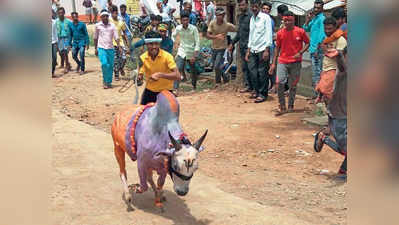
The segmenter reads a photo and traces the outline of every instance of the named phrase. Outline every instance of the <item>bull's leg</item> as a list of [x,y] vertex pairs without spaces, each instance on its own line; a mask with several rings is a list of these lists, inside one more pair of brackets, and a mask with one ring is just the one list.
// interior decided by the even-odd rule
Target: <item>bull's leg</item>
[[127,182],[127,175],[125,167],[125,153],[120,147],[115,145],[114,150],[115,156],[119,165],[120,171],[120,175],[124,191],[125,199],[130,203],[132,199],[132,197],[129,191],[129,190]]
[[155,206],[161,208],[163,207],[163,204],[161,202],[161,192],[156,186],[154,181],[153,180],[153,175],[152,171],[149,171],[149,173],[147,179],[148,182],[151,186],[154,192],[155,196]]
[[157,181],[157,187],[158,185],[157,189],[159,192],[159,194],[161,202],[167,201],[166,200],[166,199],[163,195],[163,185],[164,185],[167,174],[166,173],[164,174],[160,174]]

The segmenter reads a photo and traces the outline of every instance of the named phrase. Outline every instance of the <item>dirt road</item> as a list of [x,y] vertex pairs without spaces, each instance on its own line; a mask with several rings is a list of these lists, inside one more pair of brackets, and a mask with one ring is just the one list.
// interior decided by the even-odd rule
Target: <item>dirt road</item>
[[[193,179],[192,188],[188,196],[181,199],[171,192],[165,193],[168,200],[165,206],[169,211],[162,215],[153,210],[152,192],[136,197],[134,211],[127,213],[125,204],[120,197],[122,189],[119,181],[117,164],[114,159],[109,131],[114,114],[125,104],[130,104],[134,97],[134,89],[130,88],[125,92],[119,93],[124,81],[114,82],[115,88],[106,90],[102,89],[100,69],[98,59],[89,56],[86,60],[88,73],[82,76],[72,73],[65,75],[59,75],[61,71],[57,70],[59,78],[53,79],[54,143],[53,157],[54,177],[54,188],[52,196],[54,224],[285,224],[326,224],[331,225],[346,224],[347,205],[346,198],[347,186],[330,180],[330,176],[334,174],[343,159],[327,148],[317,155],[312,149],[313,133],[320,128],[304,124],[300,119],[313,115],[305,109],[311,108],[304,100],[298,99],[295,106],[300,111],[275,118],[271,111],[277,105],[276,96],[271,96],[267,102],[260,104],[249,103],[247,96],[239,94],[228,88],[187,93],[178,99],[181,106],[181,125],[192,140],[198,138],[206,128],[210,130],[205,142],[206,150],[200,154],[200,169]],[[137,183],[135,163],[128,163],[128,175],[130,183]],[[320,170],[328,170],[326,174],[320,176]],[[167,190],[170,190],[170,181],[167,180]],[[179,215],[178,211],[184,211],[183,217]],[[280,221],[272,221],[279,218],[285,218]]]
[[[135,224],[139,225],[154,224],[196,224],[200,225],[211,224],[278,224],[282,225],[305,224],[305,222],[292,216],[285,212],[234,196],[219,189],[217,181],[204,175],[200,172],[195,174],[191,184],[191,190],[187,196],[180,198],[172,190],[170,178],[166,183],[165,195],[167,199],[165,206],[165,212],[160,212],[153,204],[153,191],[140,195],[134,195],[133,207],[128,207],[122,199],[122,189],[118,174],[119,170],[113,154],[113,145],[109,134],[94,128],[88,125],[69,118],[54,109],[53,114],[53,129],[54,139],[53,166],[54,170],[53,175],[54,186],[51,198],[53,205],[51,212],[54,219],[53,224],[116,224]],[[127,166],[130,182],[138,182],[136,163],[129,162]]]

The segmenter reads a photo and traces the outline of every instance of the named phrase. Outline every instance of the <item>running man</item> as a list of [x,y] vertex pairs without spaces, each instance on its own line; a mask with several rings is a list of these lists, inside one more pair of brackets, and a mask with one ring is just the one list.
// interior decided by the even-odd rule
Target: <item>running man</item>
[[165,90],[172,91],[173,87],[173,80],[180,80],[180,75],[179,73],[172,55],[164,50],[160,49],[160,43],[162,40],[160,34],[153,31],[151,31],[145,34],[145,42],[147,47],[147,51],[140,56],[139,69],[139,80],[142,80],[144,76],[146,83],[145,89],[142,95],[141,105],[145,105],[151,102],[156,102],[156,98],[159,93]]

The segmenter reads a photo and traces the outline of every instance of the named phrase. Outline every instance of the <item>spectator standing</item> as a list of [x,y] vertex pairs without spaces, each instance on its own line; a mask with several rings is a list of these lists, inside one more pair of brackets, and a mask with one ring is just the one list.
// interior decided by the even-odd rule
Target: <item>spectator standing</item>
[[147,51],[140,56],[139,69],[139,80],[142,80],[144,76],[146,80],[146,85],[143,94],[142,93],[141,105],[145,105],[151,102],[156,102],[156,98],[159,93],[165,90],[172,91],[173,87],[173,80],[180,80],[180,75],[176,67],[176,64],[174,60],[172,55],[165,51],[160,48],[161,37],[159,33],[152,31],[145,34],[145,42],[147,47]]
[[248,67],[248,63],[245,59],[246,51],[247,53],[249,35],[250,27],[250,21],[252,14],[248,7],[248,0],[239,0],[238,2],[240,13],[238,20],[239,22],[238,28],[238,32],[234,39],[232,45],[229,47],[231,52],[234,44],[239,43],[240,54],[242,61],[242,69],[244,80],[245,88],[239,91],[242,93],[255,91],[253,87]]
[[57,43],[58,41],[57,28],[55,16],[55,12],[52,10],[52,46],[52,75],[53,79],[55,76],[54,74],[57,61],[57,49],[58,51]]
[[120,16],[123,20],[127,28],[128,28],[126,34],[128,39],[128,43],[130,44],[133,38],[133,37],[129,29],[131,28],[130,20],[130,16],[127,13],[127,8],[125,4],[121,4],[120,7]]
[[168,0],[163,0],[162,3],[162,9],[164,13],[168,16],[168,18],[165,23],[168,25],[168,34],[169,38],[171,36],[172,28],[172,24],[173,14],[176,10],[177,9],[172,7],[168,4]]
[[118,16],[118,10],[117,6],[112,6],[111,15],[111,22],[115,25],[118,35],[118,37],[123,40],[119,43],[118,45],[114,39],[113,44],[115,50],[114,67],[114,72],[115,80],[118,81],[119,79],[119,73],[123,76],[125,75],[124,68],[126,61],[126,54],[128,49],[130,49],[129,42],[127,36],[127,32],[128,32],[125,24],[124,21],[120,20]]
[[277,29],[279,30],[283,28],[284,28],[283,17],[284,14],[287,10],[288,12],[288,6],[284,4],[282,4],[277,7],[278,18],[280,19],[281,23],[279,28]]
[[159,15],[150,14],[151,23],[145,28],[145,33],[151,31],[157,32],[158,30],[158,26],[162,20],[162,17]]
[[215,6],[212,1],[207,1],[205,2],[206,8],[206,23],[209,27],[210,22],[214,20],[216,18],[215,11]]
[[285,85],[288,81],[289,90],[288,111],[292,112],[294,108],[295,97],[296,93],[296,87],[300,77],[302,59],[302,55],[309,47],[309,38],[304,30],[304,29],[295,26],[295,17],[293,13],[289,11],[286,11],[283,16],[284,28],[277,32],[276,45],[273,62],[270,68],[269,74],[273,74],[278,60],[277,71],[278,97],[279,101],[279,108],[276,116],[286,113],[285,94],[284,96]]
[[86,15],[89,16],[89,24],[92,24],[92,7],[93,5],[91,0],[85,0],[83,1],[83,5],[86,9],[85,12],[86,10]]
[[[85,71],[85,49],[89,50],[89,38],[87,30],[86,24],[80,21],[79,22],[78,13],[76,12],[72,12],[71,16],[72,16],[73,21],[71,25],[72,41],[72,56],[73,58],[77,64],[76,72],[81,74],[79,75],[83,75]],[[79,61],[78,55],[79,53],[80,59]]]
[[249,63],[248,64],[251,75],[252,83],[254,87],[255,92],[250,96],[251,99],[255,99],[254,103],[260,103],[266,101],[268,96],[268,84],[267,73],[269,70],[270,52],[270,48],[272,44],[273,39],[272,34],[272,24],[270,16],[262,12],[260,12],[261,4],[260,0],[252,0],[251,5],[253,15],[250,20],[250,32],[249,36],[248,49],[246,55],[246,59]]
[[188,12],[189,14],[189,23],[195,26],[196,26],[197,22],[197,15],[196,13],[192,11],[192,3],[188,0],[186,0],[183,5],[184,7],[184,11]]
[[[172,35],[173,42],[178,34],[180,38],[180,43],[177,52],[176,62],[179,71],[183,76],[186,80],[185,71],[185,67],[186,61],[189,65],[191,73],[191,77],[193,88],[196,89],[197,78],[198,76],[198,71],[196,70],[195,61],[198,55],[200,49],[200,45],[199,34],[197,27],[189,23],[189,15],[187,11],[182,11],[184,12],[180,15],[181,19],[181,24],[177,26],[175,30]],[[175,81],[174,88],[177,91],[179,87],[179,81]]]
[[320,79],[320,74],[322,70],[323,54],[322,50],[320,47],[321,42],[324,40],[325,36],[324,27],[323,23],[325,19],[323,12],[323,8],[324,2],[321,0],[316,0],[314,3],[313,13],[307,15],[305,23],[303,26],[306,32],[310,32],[310,45],[309,50],[312,62],[313,75],[312,76],[312,84],[315,88]]
[[225,51],[228,47],[227,40],[227,32],[235,32],[236,28],[233,24],[229,23],[224,20],[225,12],[223,8],[216,8],[216,20],[212,21],[209,25],[207,33],[207,37],[212,40],[212,45],[213,53],[212,57],[213,65],[215,71],[215,75],[216,85],[217,86],[221,84],[221,80],[223,77],[223,82],[226,83],[230,80],[223,72],[223,58]]
[[93,4],[92,8],[93,18],[93,23],[95,24],[97,23],[98,11],[97,2],[96,0],[92,0],[92,6]]
[[[268,62],[267,63],[271,64],[273,59],[275,46],[275,42],[274,38],[275,34],[274,29],[275,31],[275,23],[274,19],[270,14],[270,13],[272,9],[272,3],[268,1],[267,1],[262,4],[262,12],[270,16],[272,23],[273,39],[272,44],[270,48],[270,61]],[[268,81],[269,85],[268,90],[270,93],[274,86],[276,78],[275,73],[270,74],[268,73],[267,79],[270,81]],[[268,70],[267,72],[269,72]]]
[[114,24],[109,22],[109,15],[108,11],[104,9],[100,12],[101,21],[95,25],[95,30],[94,34],[95,52],[96,56],[98,56],[101,64],[103,76],[103,88],[107,89],[112,87],[112,82],[115,50],[114,49],[113,40],[115,40],[119,51],[121,51],[120,45],[119,43],[120,41],[117,30]]
[[60,53],[61,59],[61,66],[63,66],[63,61],[65,62],[65,66],[64,73],[65,74],[69,72],[71,68],[68,55],[71,48],[71,26],[72,22],[69,19],[65,18],[65,10],[63,7],[59,7],[57,12],[58,14],[58,18],[56,22],[58,39],[58,48]]
[[[160,23],[158,27],[158,31],[161,36],[162,40],[160,43],[160,48],[166,51],[171,54],[173,53],[173,49],[174,45],[172,39],[167,36],[168,29],[168,25],[163,23]],[[142,39],[138,41],[133,45],[133,48],[137,48],[141,47],[145,45],[145,39]]]
[[332,15],[331,16],[335,18],[337,22],[337,25],[339,29],[343,34],[346,40],[347,38],[347,29],[346,16],[345,9],[341,7],[333,11]]

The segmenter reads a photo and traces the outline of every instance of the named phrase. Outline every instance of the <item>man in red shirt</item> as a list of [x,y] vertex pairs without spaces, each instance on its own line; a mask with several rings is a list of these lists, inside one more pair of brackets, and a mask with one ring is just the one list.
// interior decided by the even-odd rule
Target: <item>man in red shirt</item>
[[277,31],[276,45],[273,62],[268,74],[272,74],[276,68],[277,59],[278,57],[277,74],[276,82],[278,85],[279,108],[275,116],[281,115],[287,112],[285,103],[284,88],[285,83],[288,81],[289,90],[288,111],[291,112],[293,111],[296,92],[296,86],[300,78],[302,55],[309,47],[309,38],[304,29],[295,26],[295,19],[294,14],[290,11],[286,11],[283,15],[284,28]]

